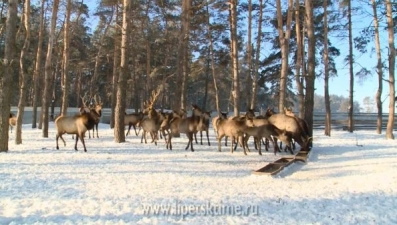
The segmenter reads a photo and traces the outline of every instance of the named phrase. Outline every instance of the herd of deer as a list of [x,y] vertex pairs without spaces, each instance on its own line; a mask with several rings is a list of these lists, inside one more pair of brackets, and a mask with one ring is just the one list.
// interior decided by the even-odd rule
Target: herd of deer
[[[225,136],[225,147],[227,144],[227,138],[231,137],[231,153],[235,150],[238,144],[243,148],[245,155],[248,150],[248,140],[252,136],[254,140],[255,147],[261,156],[261,146],[263,142],[267,151],[270,141],[274,147],[274,154],[280,150],[276,140],[279,140],[285,144],[287,149],[293,154],[291,144],[294,140],[300,145],[303,150],[310,150],[310,139],[309,132],[307,124],[304,120],[297,117],[290,110],[286,110],[286,114],[276,113],[269,108],[264,116],[255,116],[254,110],[248,110],[244,115],[227,118],[227,113],[222,113],[212,119],[212,126],[216,134],[218,143],[218,151],[221,151],[221,140]],[[155,100],[152,100],[145,109],[138,113],[126,114],[124,118],[125,126],[129,126],[126,135],[127,137],[130,132],[131,127],[133,127],[136,135],[142,130],[141,143],[147,143],[147,134],[149,133],[153,143],[157,144],[159,136],[165,140],[166,148],[172,150],[172,137],[179,137],[181,133],[186,134],[188,141],[185,151],[189,148],[194,152],[193,143],[193,138],[197,145],[196,133],[200,132],[200,143],[203,144],[202,132],[205,131],[208,143],[210,147],[209,132],[211,118],[210,113],[204,111],[194,104],[192,106],[192,112],[189,117],[185,110],[169,112],[157,111],[153,106]],[[81,97],[83,105],[80,109],[79,114],[72,116],[60,116],[55,119],[56,135],[56,148],[59,149],[58,140],[60,137],[66,147],[66,143],[62,136],[64,133],[76,135],[74,148],[77,152],[77,145],[78,139],[80,139],[86,152],[86,148],[84,140],[85,133],[88,132],[91,139],[90,130],[93,130],[93,138],[96,130],[96,134],[98,139],[98,124],[100,120],[102,107],[102,102],[94,95],[95,102],[89,106],[87,104],[90,99],[85,96]],[[10,126],[15,126],[15,116],[10,113]],[[159,93],[152,95],[152,99],[156,99]]]

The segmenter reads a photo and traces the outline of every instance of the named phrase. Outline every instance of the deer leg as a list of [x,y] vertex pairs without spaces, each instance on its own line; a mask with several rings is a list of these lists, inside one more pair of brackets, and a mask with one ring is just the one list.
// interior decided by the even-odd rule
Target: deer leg
[[207,128],[206,133],[208,144],[208,146],[210,146],[209,135],[209,131]]
[[[268,150],[269,146],[269,138],[265,138],[264,144],[265,146],[265,150],[268,151],[269,149]],[[271,138],[271,137],[270,136],[270,138]],[[262,138],[262,140],[263,140],[263,139]]]
[[202,131],[200,131],[200,144],[203,145],[202,140]]
[[237,144],[236,142],[237,146],[240,142],[241,144],[241,145],[243,149],[245,155],[247,155],[246,149],[244,144],[243,143],[243,136],[238,136],[237,139]]
[[[218,136],[218,151],[221,152],[221,140],[223,137],[223,136],[222,134],[219,138]],[[219,133],[218,132],[218,134],[219,134]]]
[[194,137],[196,144],[198,144],[196,134],[198,133],[194,133]]
[[[77,147],[77,143],[80,135],[78,134],[76,134],[75,148],[74,146],[75,151],[78,151]],[[80,138],[82,138],[81,136]]]
[[236,144],[234,142],[234,137],[232,137],[231,144],[231,153],[233,153],[236,148],[232,145]]
[[167,145],[167,149],[173,150],[172,149],[172,143],[171,138],[172,140],[172,135],[168,134],[168,139],[166,147]]
[[[82,134],[80,138],[80,140],[82,143],[84,148],[84,152],[87,152],[84,139],[84,134]],[[77,141],[76,144],[77,146]]]
[[136,136],[138,136],[138,134],[136,130],[136,126],[133,124],[131,125],[133,126]]
[[[153,132],[153,137],[152,135],[153,141],[151,142],[155,141],[154,142],[157,147],[158,133],[160,132],[156,131],[158,132]],[[160,133],[161,135],[161,132]]]
[[277,138],[275,137],[274,136],[272,140],[274,147],[274,154],[276,155],[277,150],[279,153],[280,151],[279,147],[277,143]]
[[143,143],[143,139],[145,134],[145,131],[143,131],[141,138],[141,143]]
[[94,126],[96,126],[96,130],[97,138],[99,138],[98,131],[98,123]]
[[59,135],[60,134],[57,134],[56,137],[56,149],[60,150],[59,149],[58,143]]
[[129,133],[132,125],[130,123],[128,129],[128,130],[126,134],[127,137]]
[[262,144],[261,143],[262,139],[263,138],[259,137],[255,139],[257,140],[254,142],[258,143],[255,145],[258,145],[259,149],[258,148],[259,155],[262,155]]
[[66,142],[65,141],[63,138],[62,134],[59,135],[59,136],[63,142],[64,144],[64,146],[66,146]]
[[225,146],[227,146],[228,135],[227,137],[226,135],[225,140]]
[[193,142],[193,134],[189,133],[186,133],[187,136],[189,140],[187,146],[185,148],[186,151],[189,147],[189,145],[191,145],[192,140]]
[[[244,137],[243,146],[243,147],[247,147],[245,148],[250,152],[248,145],[248,141],[250,137],[251,136],[247,135]],[[256,145],[255,141],[255,137],[254,140],[254,144]]]

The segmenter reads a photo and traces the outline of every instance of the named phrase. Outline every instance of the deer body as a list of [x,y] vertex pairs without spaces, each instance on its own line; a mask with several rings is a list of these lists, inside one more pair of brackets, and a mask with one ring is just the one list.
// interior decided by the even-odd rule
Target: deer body
[[[95,124],[92,129],[93,133],[92,137],[94,138],[95,131],[96,129],[96,133],[98,139],[99,138],[98,131],[98,125],[100,121],[100,118],[102,114],[101,111],[102,113],[102,106],[101,102],[100,104],[97,103],[94,108],[90,108],[90,110],[94,115],[95,113]],[[89,138],[91,138],[90,131],[88,132],[89,134]],[[89,130],[91,130],[90,128]]]
[[17,126],[16,125],[17,119],[15,114],[11,113],[10,114],[9,119],[9,123],[11,134],[12,132],[13,127]]
[[148,133],[150,134],[152,138],[152,142],[153,142],[157,145],[158,136],[158,132],[160,128],[160,116],[158,112],[155,109],[151,108],[150,107],[148,114],[148,116],[143,118],[144,119],[140,122],[141,128],[142,126],[143,131],[141,139],[141,143],[143,143],[143,138],[145,141],[145,143],[147,143],[146,134]]
[[128,130],[126,134],[127,137],[130,131],[132,125],[132,128],[133,126],[136,136],[138,136],[138,132],[136,130],[136,124],[137,126],[139,122],[141,122],[144,117],[144,116],[143,112],[137,112],[139,113],[125,114],[124,121],[125,126],[128,126]]
[[58,117],[55,121],[55,126],[57,131],[56,136],[56,148],[59,149],[58,140],[60,137],[66,147],[66,143],[62,136],[64,134],[76,134],[75,148],[74,148],[77,152],[77,144],[79,137],[83,145],[85,153],[86,152],[86,148],[84,140],[84,135],[86,131],[91,129],[94,127],[97,120],[97,115],[92,112],[87,112],[83,111],[81,115],[69,116],[62,116]]
[[[252,120],[250,120],[244,117],[245,118],[223,119],[219,120],[218,125],[218,133],[217,137],[218,141],[218,151],[221,151],[221,139],[226,136],[226,137],[230,137],[237,140],[237,142],[243,143],[244,130],[249,126],[252,126]],[[231,149],[232,154],[233,152],[233,144],[234,142],[232,140]],[[242,146],[244,150],[244,154],[246,155],[246,149],[244,145],[242,145]]]
[[[200,142],[201,146],[203,144],[202,139],[202,132],[205,131],[206,133],[208,144],[210,147],[209,134],[209,130],[210,116],[210,112],[203,112],[201,117],[200,118],[199,122],[197,126],[197,130],[200,131]],[[197,144],[196,132],[194,135],[196,143]]]
[[170,124],[171,130],[172,135],[178,136],[181,133],[185,133],[187,136],[189,140],[187,145],[185,149],[186,150],[190,147],[190,148],[192,152],[194,151],[193,144],[193,135],[198,132],[197,131],[197,127],[200,121],[200,116],[201,118],[202,113],[201,109],[196,105],[192,105],[193,109],[192,114],[192,116],[184,118],[180,117],[177,117],[172,120]]
[[259,143],[262,138],[265,138],[272,142],[274,147],[274,154],[276,154],[278,147],[273,138],[273,137],[277,137],[278,138],[284,143],[288,146],[290,145],[291,138],[283,131],[279,129],[273,125],[268,123],[260,126],[250,127],[246,127],[244,130],[245,135],[244,140],[244,144],[247,148],[248,150],[247,140],[248,142],[249,137],[253,136],[256,144],[258,146],[259,154],[262,155],[261,150],[261,144]]

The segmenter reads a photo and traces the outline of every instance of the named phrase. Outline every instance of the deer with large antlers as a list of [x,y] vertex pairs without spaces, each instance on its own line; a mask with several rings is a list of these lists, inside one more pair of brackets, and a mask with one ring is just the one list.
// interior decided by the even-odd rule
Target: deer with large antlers
[[[66,147],[66,143],[62,136],[64,133],[71,134],[75,134],[76,136],[75,146],[74,148],[77,152],[77,143],[79,138],[83,145],[85,153],[87,151],[84,140],[85,132],[93,128],[99,119],[99,115],[93,110],[89,110],[85,105],[80,108],[80,115],[70,116],[62,116],[58,117],[55,121],[55,126],[57,131],[56,134],[56,148],[59,149],[58,140],[60,137]],[[84,100],[83,103],[87,103]]]
[[149,101],[145,104],[146,106],[144,113],[147,113],[148,116],[143,118],[141,122],[140,123],[141,128],[142,126],[143,133],[142,131],[141,144],[145,139],[145,143],[147,143],[146,134],[148,133],[150,134],[152,138],[152,142],[153,142],[157,145],[158,136],[158,132],[160,128],[161,122],[160,117],[161,119],[159,112],[158,112],[154,109],[154,105],[162,89],[162,85],[155,91],[153,91]]
[[[96,131],[97,138],[99,138],[98,131],[98,125],[100,121],[100,118],[102,114],[102,106],[103,104],[100,97],[98,97],[95,93],[94,98],[94,104],[88,109],[91,111],[92,111],[97,114],[97,119],[95,125],[92,130],[93,130],[93,134],[92,137],[94,138],[95,133],[95,129]],[[89,138],[91,138],[90,131],[88,131],[89,135]],[[87,105],[85,104],[84,104],[85,106]]]

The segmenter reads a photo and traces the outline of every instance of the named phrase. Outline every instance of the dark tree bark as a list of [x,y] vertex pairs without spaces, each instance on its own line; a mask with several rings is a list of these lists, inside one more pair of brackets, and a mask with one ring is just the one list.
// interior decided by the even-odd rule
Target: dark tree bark
[[52,86],[53,81],[52,66],[52,53],[55,35],[55,30],[58,10],[59,2],[59,0],[54,0],[52,12],[51,26],[49,36],[45,66],[45,82],[43,95],[42,102],[43,126],[42,133],[42,137],[48,137],[49,116],[49,112],[48,112],[51,100],[52,94]]
[[288,0],[288,5],[287,18],[285,34],[284,35],[283,23],[283,19],[281,7],[281,0],[276,0],[277,10],[277,17],[279,38],[282,58],[282,63],[280,76],[279,99],[279,112],[284,112],[284,108],[286,97],[287,84],[288,74],[288,70],[289,64],[288,66],[289,53],[288,55],[289,49],[289,42],[291,31],[292,13],[293,0]]
[[62,72],[62,80],[61,87],[63,91],[62,99],[61,114],[62,116],[66,116],[69,103],[68,104],[69,96],[70,83],[69,74],[69,58],[70,52],[69,48],[70,44],[70,17],[71,13],[72,1],[71,0],[67,0],[66,16],[65,20],[64,31],[64,43],[63,56],[62,65],[63,63]]
[[351,134],[354,130],[354,120],[353,116],[354,108],[354,82],[353,61],[353,44],[352,27],[351,0],[347,0],[348,12],[348,30],[349,36],[348,34],[349,46],[349,57],[348,55],[349,61],[349,71],[350,79],[349,98],[348,119],[348,130]]
[[240,114],[239,103],[240,105],[240,87],[238,63],[238,49],[237,28],[237,0],[231,0],[229,6],[230,4],[230,24],[231,46],[231,57],[232,65],[233,87],[232,92],[234,111],[234,115],[237,116]]
[[[304,35],[304,31],[303,26],[304,22],[301,22],[300,17],[300,2],[301,1],[297,0],[295,2],[295,28],[296,34],[297,52],[295,70],[296,71],[295,78],[296,88],[297,86],[299,109],[299,115],[298,113],[299,118],[304,118],[305,109],[304,104],[305,104],[304,99],[304,89],[303,85],[304,79],[303,79],[305,72],[304,74],[305,69],[303,65],[304,51],[303,52],[304,47],[304,43],[303,39]],[[301,28],[302,25],[302,30]]]
[[395,104],[395,79],[394,75],[395,71],[395,56],[396,56],[394,40],[394,28],[393,15],[392,4],[390,0],[385,0],[386,9],[387,17],[387,25],[389,45],[389,77],[388,81],[389,85],[389,113],[386,132],[386,139],[394,139],[394,133],[393,135],[394,126]]
[[305,0],[306,24],[308,43],[308,49],[307,68],[306,85],[305,108],[306,108],[305,113],[305,119],[308,124],[309,128],[310,136],[312,136],[313,124],[313,115],[315,80],[315,46],[316,42],[315,38],[313,17],[313,4],[312,0]]
[[16,49],[15,43],[16,35],[17,14],[17,10],[18,0],[8,0],[8,7],[6,23],[4,54],[4,58],[0,65],[0,136],[1,134],[0,143],[0,152],[8,152],[8,144],[9,136],[8,132],[9,126],[11,87],[13,73],[13,69],[14,57]]
[[260,0],[259,12],[258,25],[258,34],[256,44],[255,59],[253,71],[252,76],[252,91],[250,107],[252,109],[254,109],[257,103],[258,81],[258,74],[260,59],[260,55],[261,43],[262,37],[261,39],[262,30],[263,10],[263,0]]
[[325,127],[324,134],[327,136],[331,136],[331,111],[330,106],[329,85],[329,68],[328,47],[328,15],[327,8],[328,2],[324,0],[323,4],[324,14],[323,18],[324,28],[324,50],[323,54],[324,68],[324,88],[325,108],[326,112],[325,119]]
[[209,45],[209,51],[211,62],[211,70],[213,79],[215,94],[215,99],[216,109],[219,116],[220,114],[219,97],[219,93],[218,86],[217,77],[215,69],[215,61],[214,56],[213,43],[211,27],[210,20],[210,13],[208,4],[208,0],[207,3],[206,8],[208,17],[207,18],[207,29]]
[[375,99],[376,99],[377,111],[377,124],[376,133],[381,135],[382,131],[382,113],[383,115],[382,102],[381,97],[383,89],[383,69],[381,51],[380,47],[379,28],[379,24],[377,14],[377,10],[375,0],[372,0],[373,11],[374,15],[374,19],[375,39],[375,43],[377,55],[377,63],[378,83],[378,88]]
[[29,49],[30,39],[30,0],[25,0],[24,7],[24,13],[23,17],[24,19],[23,23],[25,28],[25,38],[23,47],[21,51],[20,58],[20,76],[21,80],[20,85],[20,97],[18,105],[18,109],[16,129],[15,144],[22,144],[22,122],[24,113],[24,109],[26,104],[26,99],[28,90],[29,78],[26,67],[27,63],[27,54]]
[[122,29],[121,52],[120,69],[120,73],[118,81],[117,88],[115,115],[115,125],[114,129],[115,141],[117,143],[125,142],[124,123],[124,119],[126,104],[125,100],[126,94],[127,73],[128,61],[127,49],[128,45],[128,35],[127,37],[129,26],[129,18],[130,0],[123,0],[123,18]]
[[[42,60],[41,60],[43,52],[42,45],[44,38],[44,18],[45,0],[41,0],[40,22],[39,29],[38,45],[37,49],[36,56],[35,68],[33,74],[33,101],[32,122],[32,128],[36,128],[37,124],[37,109],[39,101],[40,91],[39,87],[40,85],[41,75],[40,77],[41,66]],[[41,115],[40,118],[42,118]]]
[[371,0],[372,2],[373,11],[374,27],[375,43],[377,58],[377,64],[378,84],[378,88],[377,90],[375,100],[376,98],[377,112],[377,124],[376,133],[381,135],[382,131],[382,115],[383,113],[381,95],[382,97],[383,85],[383,69],[381,51],[380,45],[379,30],[379,23],[377,13],[377,5],[375,1],[376,0]]

